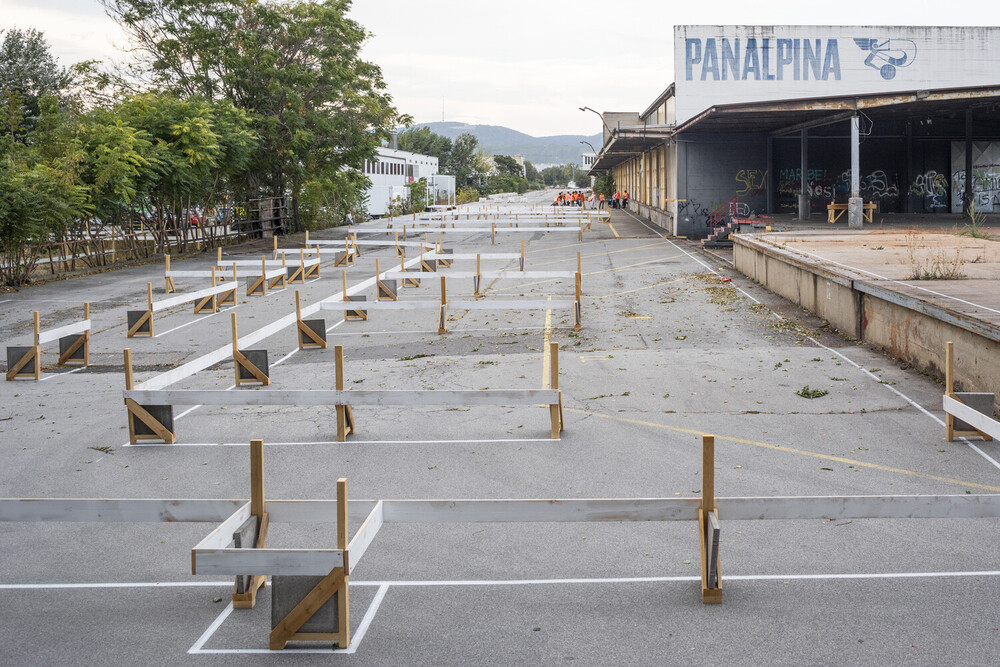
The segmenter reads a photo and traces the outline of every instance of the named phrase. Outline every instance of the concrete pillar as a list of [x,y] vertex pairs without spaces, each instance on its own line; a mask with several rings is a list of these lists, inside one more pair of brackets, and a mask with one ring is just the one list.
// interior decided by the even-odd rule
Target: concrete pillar
[[768,136],[766,144],[766,167],[767,171],[766,194],[766,213],[770,215],[774,213],[774,184],[777,180],[774,175],[773,154],[773,137]]
[[802,221],[809,219],[811,206],[808,188],[808,146],[807,129],[801,130],[800,145],[800,192],[798,198],[798,219]]
[[861,229],[863,225],[863,201],[860,194],[860,120],[858,115],[854,115],[850,120],[851,126],[851,195],[848,201],[848,228],[853,229]]
[[906,170],[907,186],[905,198],[905,206],[904,210],[906,214],[914,213],[916,208],[914,195],[910,194],[909,187],[914,183],[916,175],[914,165],[912,124],[912,120],[907,120],[905,125],[906,143],[906,161],[907,165]]
[[963,198],[963,216],[968,216],[970,207],[974,201],[973,182],[973,173],[972,112],[971,108],[966,110],[965,127],[965,190]]

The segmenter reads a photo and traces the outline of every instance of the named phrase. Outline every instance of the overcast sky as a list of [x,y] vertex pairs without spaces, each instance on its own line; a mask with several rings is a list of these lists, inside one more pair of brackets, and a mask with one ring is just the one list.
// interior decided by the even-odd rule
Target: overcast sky
[[[374,35],[365,48],[364,57],[380,65],[399,109],[419,122],[441,120],[443,103],[445,120],[506,126],[537,136],[556,134],[596,134],[602,129],[598,118],[577,108],[586,105],[602,111],[641,111],[673,81],[672,29],[674,24],[725,24],[949,25],[1000,25],[1000,2],[981,0],[955,0],[945,3],[856,0],[839,0],[828,4],[795,2],[750,3],[725,0],[697,3],[676,3],[630,0],[576,0],[569,2],[530,0],[477,1],[467,0],[358,0],[351,14]],[[0,0],[0,28],[35,27],[45,32],[57,57],[65,65],[84,59],[111,59],[125,39],[95,0]]]

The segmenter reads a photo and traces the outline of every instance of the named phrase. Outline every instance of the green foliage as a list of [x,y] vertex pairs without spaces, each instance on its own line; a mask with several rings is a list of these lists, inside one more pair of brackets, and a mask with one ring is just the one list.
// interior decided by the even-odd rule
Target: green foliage
[[598,195],[604,194],[606,199],[610,199],[614,194],[616,187],[613,175],[609,172],[597,177],[593,189],[594,193]]
[[452,139],[433,133],[426,125],[418,128],[410,128],[399,134],[398,139],[398,145],[401,150],[437,157],[439,161],[439,172],[448,173],[448,168],[452,147]]
[[67,138],[59,119],[59,113],[54,97],[48,96],[39,97],[39,129],[29,134],[30,141],[23,143],[15,139],[9,128],[21,127],[26,108],[10,95],[14,102],[0,109],[0,118],[6,131],[0,139],[0,279],[4,284],[14,286],[26,283],[37,260],[33,244],[48,238],[52,230],[63,229],[76,218],[86,214],[88,209],[85,188],[77,183],[75,142]]
[[497,155],[493,157],[494,166],[498,174],[520,177],[524,175],[522,167],[513,157],[502,155]]
[[379,67],[360,58],[360,49],[370,33],[347,16],[351,3],[346,0],[304,1],[236,0],[202,3],[185,0],[100,0],[133,41],[140,56],[133,66],[140,77],[183,97],[199,96],[210,101],[226,99],[249,114],[259,141],[243,178],[254,193],[298,197],[309,180],[322,179],[338,182],[337,174],[346,167],[360,170],[365,159],[374,159],[376,148],[389,137],[392,128],[410,121],[394,109]]
[[546,186],[555,186],[564,187],[574,180],[577,175],[582,176],[586,173],[576,169],[575,165],[572,163],[560,166],[547,167],[541,171],[541,177]]
[[71,76],[65,68],[60,68],[51,54],[42,32],[34,29],[20,30],[15,28],[0,32],[3,36],[3,40],[0,44],[0,93],[16,95],[24,107],[24,115],[30,118],[39,115],[38,101],[43,95],[60,96],[70,84]]
[[460,188],[471,183],[478,172],[478,161],[477,157],[478,141],[472,133],[462,133],[454,140],[449,163],[450,173],[456,176],[456,186]]
[[427,182],[424,177],[406,184],[409,190],[409,204],[407,213],[417,213],[422,212],[426,209],[427,201]]
[[474,203],[479,201],[480,195],[479,191],[475,188],[470,186],[463,186],[458,188],[456,195],[456,203],[461,204]]
[[981,239],[990,239],[991,237],[982,227],[986,221],[986,214],[978,211],[977,210],[974,196],[969,203],[967,214],[969,221],[962,229],[959,233],[961,235]]
[[807,384],[802,388],[794,393],[802,398],[813,399],[828,395],[828,391],[824,389],[811,389]]

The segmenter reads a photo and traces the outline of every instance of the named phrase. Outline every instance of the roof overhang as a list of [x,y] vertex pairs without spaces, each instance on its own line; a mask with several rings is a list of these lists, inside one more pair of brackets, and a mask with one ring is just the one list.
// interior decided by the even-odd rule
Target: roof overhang
[[664,144],[674,135],[674,126],[664,125],[641,125],[614,129],[608,142],[602,147],[598,159],[591,168],[589,173],[606,171],[635,156]]
[[880,115],[903,117],[914,115],[946,113],[995,104],[1000,100],[1000,85],[994,86],[953,89],[918,90],[888,94],[830,97],[721,105],[712,107],[686,121],[677,127],[676,132],[764,132],[777,136],[845,119],[860,111],[878,111]]

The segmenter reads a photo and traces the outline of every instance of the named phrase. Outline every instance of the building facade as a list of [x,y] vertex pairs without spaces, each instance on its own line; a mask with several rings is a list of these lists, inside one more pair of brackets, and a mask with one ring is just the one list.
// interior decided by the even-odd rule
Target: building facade
[[372,184],[366,191],[369,215],[378,217],[386,215],[392,202],[396,200],[408,200],[410,192],[407,185],[422,178],[427,181],[429,205],[441,201],[453,202],[455,193],[455,176],[438,174],[439,163],[438,158],[387,147],[379,147],[375,161],[365,161],[363,169]]
[[735,211],[742,216],[758,214],[826,215],[828,203],[847,204],[852,225],[859,226],[864,206],[875,207],[875,215],[918,213],[963,213],[973,201],[979,212],[1000,212],[1000,73],[989,56],[1000,48],[1000,28],[955,28],[799,26],[679,26],[674,30],[675,80],[642,113],[604,113],[604,144],[591,171],[612,173],[618,189],[630,192],[630,209],[676,235],[705,237],[715,211]]

